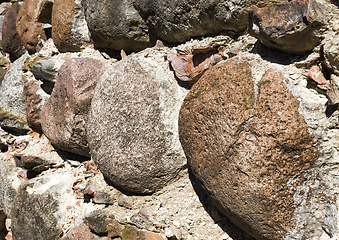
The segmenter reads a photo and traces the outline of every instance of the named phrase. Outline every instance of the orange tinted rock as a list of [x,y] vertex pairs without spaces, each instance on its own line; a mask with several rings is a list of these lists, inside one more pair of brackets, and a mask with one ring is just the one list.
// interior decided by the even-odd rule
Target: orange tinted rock
[[36,52],[36,47],[38,43],[40,38],[43,40],[47,40],[45,32],[41,23],[37,21],[38,17],[40,14],[41,8],[45,5],[47,1],[52,1],[50,0],[25,0],[22,5],[18,14],[16,24],[16,29],[20,37],[22,42],[29,53],[32,54]]
[[[204,75],[192,88],[188,94],[181,108],[179,118],[179,129],[180,139],[188,161],[188,165],[210,195],[218,204],[220,210],[237,225],[249,234],[257,239],[284,239],[289,230],[295,226],[293,215],[295,211],[294,198],[295,189],[289,185],[289,179],[305,170],[314,169],[314,163],[318,156],[318,152],[313,134],[311,135],[303,118],[298,112],[299,104],[285,85],[281,74],[271,69],[267,71],[257,85],[258,89],[257,94],[252,74],[251,63],[246,60],[236,58],[208,70]],[[297,184],[303,184],[301,179]]]
[[[60,52],[75,51],[80,51],[80,49],[85,43],[90,41],[88,33],[87,25],[82,11],[81,10],[81,6],[78,5],[75,0],[54,0],[53,10],[52,15],[52,37],[55,45]],[[78,25],[78,28],[74,27]]]

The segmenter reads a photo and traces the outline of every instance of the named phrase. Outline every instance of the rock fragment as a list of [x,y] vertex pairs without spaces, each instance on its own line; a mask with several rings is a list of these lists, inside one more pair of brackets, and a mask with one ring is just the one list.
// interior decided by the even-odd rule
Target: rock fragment
[[298,0],[281,3],[270,4],[263,8],[259,8],[255,6],[252,6],[249,11],[249,33],[260,40],[264,45],[270,48],[286,52],[292,54],[303,54],[312,51],[314,47],[318,45],[321,41],[318,31],[323,24],[319,19],[318,13],[313,4],[312,0]]

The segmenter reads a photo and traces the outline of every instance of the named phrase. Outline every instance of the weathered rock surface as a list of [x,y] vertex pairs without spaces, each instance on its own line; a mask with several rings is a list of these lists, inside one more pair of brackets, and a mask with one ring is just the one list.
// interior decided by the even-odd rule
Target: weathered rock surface
[[139,230],[138,228],[132,225],[121,224],[113,219],[109,218],[108,217],[107,222],[108,238],[112,239],[116,238],[120,238],[123,240],[133,240],[131,239],[138,240],[163,240],[165,239],[161,236],[157,234],[151,232],[147,232]]
[[74,0],[70,1],[64,0],[54,0],[52,16],[52,37],[56,46],[60,52],[75,51],[80,51],[81,47],[86,44],[89,44],[90,40],[89,33],[86,22],[84,14],[81,7],[81,0]]
[[41,133],[42,131],[40,120],[40,112],[43,104],[41,104],[42,102],[42,98],[40,94],[39,93],[39,85],[33,80],[29,80],[31,81],[26,82],[23,89],[23,94],[25,99],[26,113],[26,117],[28,126],[35,131]]
[[101,1],[89,0],[84,0],[83,3],[85,16],[91,36],[95,45],[100,48],[107,48],[117,50],[123,50],[127,52],[139,51],[151,46],[151,40],[149,34],[148,27],[135,9],[131,0],[123,0],[113,1],[105,0]]
[[[173,2],[174,1],[152,0],[136,0],[133,4],[147,24],[150,33],[154,34],[159,39],[174,43],[187,41],[192,37],[201,36],[209,34],[213,34],[220,33],[224,31],[231,31],[240,32],[245,30],[248,24],[247,17],[247,8],[253,4],[261,6],[265,6],[272,1],[239,1],[235,0],[229,1],[222,0],[210,1],[201,1],[195,0],[187,2],[182,0]],[[273,1],[277,2],[281,1]]]
[[58,70],[54,61],[53,60],[49,60],[43,59],[38,61],[33,65],[31,72],[32,71],[36,79],[40,79],[44,81],[53,82],[55,82]]
[[32,54],[36,52],[36,47],[39,41],[39,38],[43,40],[47,39],[44,29],[41,22],[38,22],[38,17],[41,11],[48,0],[25,0],[22,5],[18,14],[16,24],[16,28],[19,35],[23,44],[28,52]]
[[11,6],[12,4],[9,2],[2,2],[0,5],[0,44],[2,41],[2,30],[3,24],[5,17],[5,16],[7,12]]
[[95,236],[96,235],[92,233],[90,229],[86,224],[82,223],[77,226],[73,227],[65,236],[60,239],[63,240],[80,240],[78,239],[85,240],[95,240],[99,238]]
[[[180,111],[179,122],[180,140],[183,146],[189,165],[193,172],[203,184],[205,188],[218,203],[222,211],[235,223],[257,239],[283,239],[296,224],[293,220],[295,208],[294,203],[294,195],[296,191],[289,183],[294,176],[314,167],[318,154],[314,136],[309,133],[308,128],[303,118],[298,111],[299,104],[284,84],[281,74],[271,69],[267,71],[257,85],[258,91],[252,78],[250,62],[240,59],[234,59],[216,67],[207,72],[192,88],[186,98]],[[294,184],[302,185],[303,178]]]
[[172,179],[177,177],[180,171],[185,166],[186,162],[178,137],[177,126],[177,120],[179,109],[187,91],[179,86],[169,68],[168,62],[160,61],[162,54],[155,49],[128,56],[118,63],[109,67],[100,80],[93,97],[87,131],[91,154],[99,169],[111,184],[128,191],[140,193],[151,193],[163,187]]
[[16,19],[21,6],[19,2],[15,2],[10,8],[7,12],[4,18],[2,26],[2,45],[3,51],[8,53],[14,57],[17,58],[24,54],[25,53],[25,49],[18,34],[16,30]]
[[50,143],[46,136],[42,136],[42,137],[31,141],[23,150],[17,153],[14,153],[15,158],[16,166],[26,169],[35,171],[40,172],[54,166],[61,165],[63,160]]
[[324,50],[323,48],[325,58],[327,63],[327,66],[333,70],[338,76],[339,74],[339,60],[338,56],[339,52],[339,45],[338,43],[339,39],[339,35],[336,35],[324,44]]
[[259,8],[255,6],[251,7],[249,15],[249,33],[260,40],[267,47],[294,54],[303,54],[312,51],[313,48],[318,45],[321,41],[318,31],[322,25],[319,15],[323,15],[318,12],[318,6],[314,6],[313,0],[297,0],[283,3],[271,4],[263,8]]
[[24,54],[11,65],[11,67],[5,76],[0,87],[0,126],[15,131],[23,133],[29,130],[26,119],[26,115],[25,100],[23,94],[23,90],[24,82],[21,76],[23,74],[22,67],[25,61],[29,54]]
[[2,194],[0,196],[0,211],[3,211],[6,215],[6,216],[10,217],[11,213],[12,205],[17,192],[18,188],[23,181],[24,183],[24,180],[17,177],[18,173],[21,169],[15,166],[14,160],[12,159],[8,161],[4,161],[3,159],[0,159],[0,190]]
[[97,82],[102,75],[104,66],[100,61],[89,58],[76,58],[65,62],[59,70],[57,80],[52,93],[46,104],[43,107],[40,114],[42,129],[44,133],[57,148],[81,155],[89,155],[89,151],[86,134],[86,126],[92,98]]
[[74,181],[74,177],[69,173],[59,173],[52,176],[40,177],[29,180],[22,184],[21,185],[13,202],[12,212],[11,216],[12,222],[11,227],[14,240],[15,239],[60,239],[61,229],[60,223],[62,218],[65,218],[67,205],[71,205],[73,198],[72,189],[72,185]]

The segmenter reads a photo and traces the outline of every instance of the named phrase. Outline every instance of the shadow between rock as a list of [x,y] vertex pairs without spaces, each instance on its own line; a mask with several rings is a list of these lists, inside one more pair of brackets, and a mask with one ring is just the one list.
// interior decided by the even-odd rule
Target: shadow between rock
[[194,190],[198,196],[200,201],[202,204],[206,212],[209,214],[216,224],[218,224],[222,230],[226,233],[234,240],[255,240],[255,239],[251,237],[238,227],[231,222],[226,216],[221,213],[213,203],[213,202],[205,191],[200,183],[191,171],[189,171],[189,177],[192,184]]
[[259,41],[257,41],[254,45],[253,50],[252,48],[251,53],[256,53],[263,57],[261,58],[270,62],[284,65],[288,65],[297,62],[299,62],[306,59],[309,54],[298,55],[288,54],[284,52],[276,50],[271,49],[265,46]]

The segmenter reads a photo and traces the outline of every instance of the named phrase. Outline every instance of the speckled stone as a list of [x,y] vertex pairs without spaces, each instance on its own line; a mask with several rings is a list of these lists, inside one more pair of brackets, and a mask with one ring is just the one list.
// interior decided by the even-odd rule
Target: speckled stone
[[179,128],[180,140],[188,160],[188,164],[194,174],[202,183],[205,189],[217,203],[221,211],[237,225],[249,234],[257,239],[282,239],[295,224],[292,218],[295,210],[293,198],[295,191],[288,183],[291,178],[304,170],[312,169],[318,154],[313,135],[309,133],[307,125],[298,110],[299,104],[285,85],[281,74],[272,69],[268,70],[256,85],[252,77],[251,63],[247,60],[235,58],[208,70],[205,74],[193,87],[188,94],[181,108],[179,118]]

